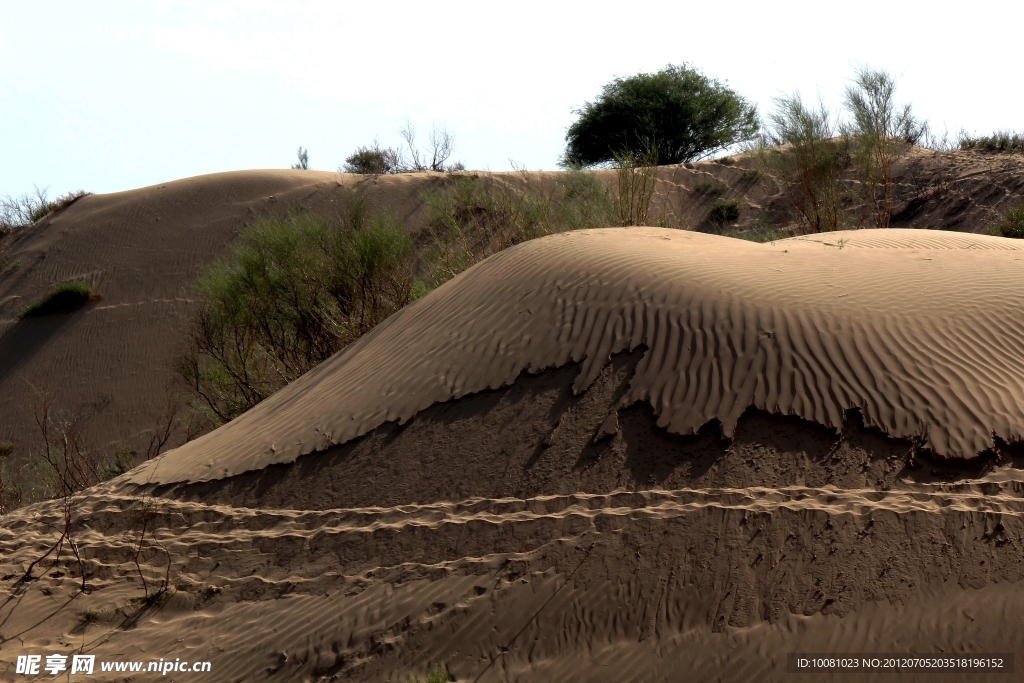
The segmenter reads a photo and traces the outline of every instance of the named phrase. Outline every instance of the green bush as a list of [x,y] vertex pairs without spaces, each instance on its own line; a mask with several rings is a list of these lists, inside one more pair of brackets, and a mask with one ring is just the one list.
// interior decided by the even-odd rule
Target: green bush
[[492,176],[462,175],[452,176],[443,189],[428,192],[423,196],[430,212],[426,233],[429,239],[425,252],[425,263],[433,285],[439,285],[484,258],[523,241],[563,231],[611,226],[617,224],[617,203],[605,185],[591,171],[571,170],[546,189],[538,186],[527,174],[509,180]]
[[348,173],[371,175],[377,175],[392,174],[402,172],[403,166],[401,155],[398,151],[390,148],[382,148],[375,142],[373,146],[359,147],[353,154],[346,158],[344,165],[341,170]]
[[1020,202],[1011,205],[1004,215],[1003,221],[1000,225],[1000,233],[1006,237],[1018,239],[1024,239],[1024,202]]
[[726,190],[725,186],[713,180],[705,180],[697,183],[694,187],[694,192],[701,195],[711,197],[717,196],[723,194]]
[[833,231],[840,229],[842,221],[842,175],[850,161],[850,143],[846,137],[838,136],[832,117],[822,103],[816,110],[805,106],[799,94],[774,98],[775,110],[768,115],[755,155],[760,168],[777,180],[791,198],[809,232]]
[[90,284],[80,281],[69,281],[57,285],[47,292],[43,297],[29,305],[22,313],[20,317],[36,317],[59,313],[71,312],[80,308],[88,302],[102,298],[99,294],[94,292]]
[[928,126],[914,117],[910,104],[897,105],[895,99],[896,80],[890,73],[864,66],[857,69],[852,83],[845,90],[845,105],[850,117],[850,123],[843,128],[844,137],[850,140],[851,158],[860,175],[864,203],[874,213],[874,227],[884,229],[889,227],[895,196],[894,163],[925,135]]
[[786,238],[787,235],[773,227],[767,214],[761,213],[741,232],[736,236],[744,240],[761,243],[774,242]]
[[638,157],[645,157],[653,147],[658,150],[658,163],[677,164],[708,156],[755,135],[758,127],[755,106],[721,83],[686,65],[669,66],[655,74],[642,73],[628,78],[619,78],[606,85],[595,102],[589,102],[576,112],[580,117],[570,126],[566,136],[567,146],[563,161],[566,165],[587,166],[613,162],[617,155],[626,152]]
[[199,307],[188,332],[189,348],[179,361],[178,371],[195,397],[193,402],[216,423],[223,423],[239,415],[352,342],[412,299],[415,288],[414,269],[416,256],[414,245],[393,213],[366,217],[362,202],[356,200],[347,219],[332,223],[309,213],[294,211],[285,218],[262,217],[245,230],[228,256],[214,265],[198,282]]
[[132,469],[138,462],[138,453],[127,448],[122,448],[116,452],[114,456],[102,462],[99,469],[99,478],[104,481],[112,479],[125,473]]
[[708,217],[711,222],[717,226],[721,227],[729,223],[735,222],[740,217],[740,202],[732,200],[724,200],[718,199],[711,205]]

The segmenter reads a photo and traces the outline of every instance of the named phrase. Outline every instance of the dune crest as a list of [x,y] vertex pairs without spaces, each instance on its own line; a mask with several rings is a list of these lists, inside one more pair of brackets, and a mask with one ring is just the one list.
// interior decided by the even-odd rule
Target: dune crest
[[582,367],[572,389],[582,392],[616,352],[646,347],[627,391],[606,422],[612,430],[617,409],[645,400],[653,406],[660,426],[678,434],[692,434],[715,419],[729,436],[746,408],[799,417],[830,427],[842,427],[847,409],[860,409],[865,423],[893,437],[914,439],[940,456],[970,458],[994,446],[994,437],[1013,443],[1024,434],[1024,280],[1007,277],[1024,258],[1015,241],[1001,238],[918,230],[862,230],[756,244],[708,234],[653,228],[585,230],[531,241],[494,256],[395,315],[371,333],[236,420],[133,471],[128,480],[138,484],[213,480],[296,460],[301,455],[347,442],[391,421],[403,423],[431,405],[514,382],[522,371],[537,372],[575,362]]

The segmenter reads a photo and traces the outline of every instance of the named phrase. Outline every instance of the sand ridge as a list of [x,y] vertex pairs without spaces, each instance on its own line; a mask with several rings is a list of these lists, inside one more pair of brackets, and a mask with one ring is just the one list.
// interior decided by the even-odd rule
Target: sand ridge
[[[1013,241],[1002,238],[904,230],[833,233],[826,239],[790,239],[762,245],[712,235],[654,228],[585,230],[529,241],[486,260],[399,313],[318,368],[226,426],[144,465],[129,476],[135,484],[218,479],[279,463],[356,438],[388,421],[404,422],[431,405],[514,382],[519,374],[580,362],[574,390],[585,390],[615,352],[647,347],[620,407],[647,400],[658,414],[658,425],[678,434],[690,434],[718,419],[727,437],[747,407],[801,418],[830,427],[842,427],[847,409],[861,410],[865,424],[896,438],[912,438],[939,455],[969,458],[994,446],[994,437],[1016,443],[1024,432],[1024,284],[1008,275],[1024,265],[1024,255]],[[615,431],[614,410],[606,428]]]

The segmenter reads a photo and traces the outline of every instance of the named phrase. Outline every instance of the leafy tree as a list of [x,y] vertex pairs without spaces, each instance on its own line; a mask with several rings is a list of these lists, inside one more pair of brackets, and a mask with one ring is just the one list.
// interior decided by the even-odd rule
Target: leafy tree
[[705,157],[739,142],[753,138],[758,129],[756,107],[724,84],[687,65],[669,66],[653,74],[642,73],[628,78],[619,78],[606,85],[595,102],[589,102],[576,112],[580,118],[569,127],[566,138],[567,146],[563,162],[567,165],[586,166],[610,162],[623,153],[643,158],[656,148],[660,164],[682,163]]

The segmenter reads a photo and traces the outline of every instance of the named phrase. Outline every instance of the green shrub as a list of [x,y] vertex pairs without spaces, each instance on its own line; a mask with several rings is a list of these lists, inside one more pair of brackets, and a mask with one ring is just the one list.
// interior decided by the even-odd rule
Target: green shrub
[[1024,202],[1019,202],[1010,206],[1004,215],[1003,220],[999,227],[1000,233],[1006,237],[1018,239],[1024,239]]
[[308,150],[299,145],[297,152],[297,162],[291,166],[291,169],[296,170],[309,170]]
[[711,197],[717,196],[723,194],[727,189],[724,185],[712,180],[704,180],[697,183],[694,187],[694,192],[701,195]]
[[617,174],[617,194],[615,203],[619,226],[647,225],[651,199],[655,190],[657,177],[657,150],[652,147],[643,155],[639,156],[631,152],[623,152],[615,156],[615,163]]
[[71,312],[80,308],[89,302],[102,298],[100,294],[93,291],[91,285],[82,281],[69,281],[57,285],[47,292],[43,297],[29,305],[22,313],[20,317],[36,317],[59,313]]
[[732,200],[724,200],[718,199],[711,205],[708,217],[711,222],[717,226],[721,227],[729,223],[735,222],[740,217],[740,202]]
[[595,102],[585,104],[577,113],[579,117],[570,127],[566,135],[567,146],[563,161],[567,165],[587,166],[613,162],[618,154],[625,152],[642,158],[653,148],[657,149],[660,164],[677,164],[708,156],[739,142],[753,137],[758,127],[755,106],[721,83],[686,65],[669,66],[658,72],[617,79],[606,85]]
[[523,241],[563,231],[611,226],[617,224],[618,202],[592,171],[570,170],[546,189],[538,186],[525,172],[519,179],[506,179],[493,176],[459,175],[450,177],[444,188],[427,192],[423,197],[430,212],[426,231],[425,263],[433,286],[439,285],[484,258]]
[[198,284],[198,310],[188,332],[188,351],[179,359],[178,370],[193,394],[193,403],[218,424],[237,416],[346,346],[411,300],[414,289],[415,247],[395,216],[389,213],[366,217],[362,202],[356,199],[346,220],[332,223],[309,213],[294,211],[285,218],[263,217],[244,230],[231,252],[202,276]]
[[382,148],[376,141],[372,146],[360,147],[351,155],[347,157],[341,170],[348,173],[371,175],[377,175],[392,174],[402,172],[403,166],[401,155],[398,151],[390,148]]
[[740,176],[739,183],[742,185],[747,186],[752,185],[761,179],[762,173],[757,169],[749,169],[743,171]]
[[742,239],[760,243],[775,242],[788,236],[773,227],[767,214],[762,213],[755,218],[745,230],[736,236]]
[[897,105],[895,101],[896,80],[890,73],[864,66],[857,69],[852,83],[845,90],[845,105],[851,121],[844,129],[844,137],[850,141],[851,159],[859,172],[865,205],[874,212],[874,227],[883,229],[889,227],[895,196],[894,163],[925,135],[928,126],[915,118],[910,104]]
[[768,115],[755,155],[760,168],[777,180],[792,200],[808,230],[814,233],[839,229],[842,222],[842,175],[850,160],[848,139],[837,135],[836,127],[830,114],[822,103],[816,110],[805,106],[799,94],[774,98],[775,110]]
[[138,455],[136,452],[126,448],[122,448],[111,458],[101,464],[99,475],[101,480],[105,481],[112,479],[125,473],[132,469],[138,462]]

